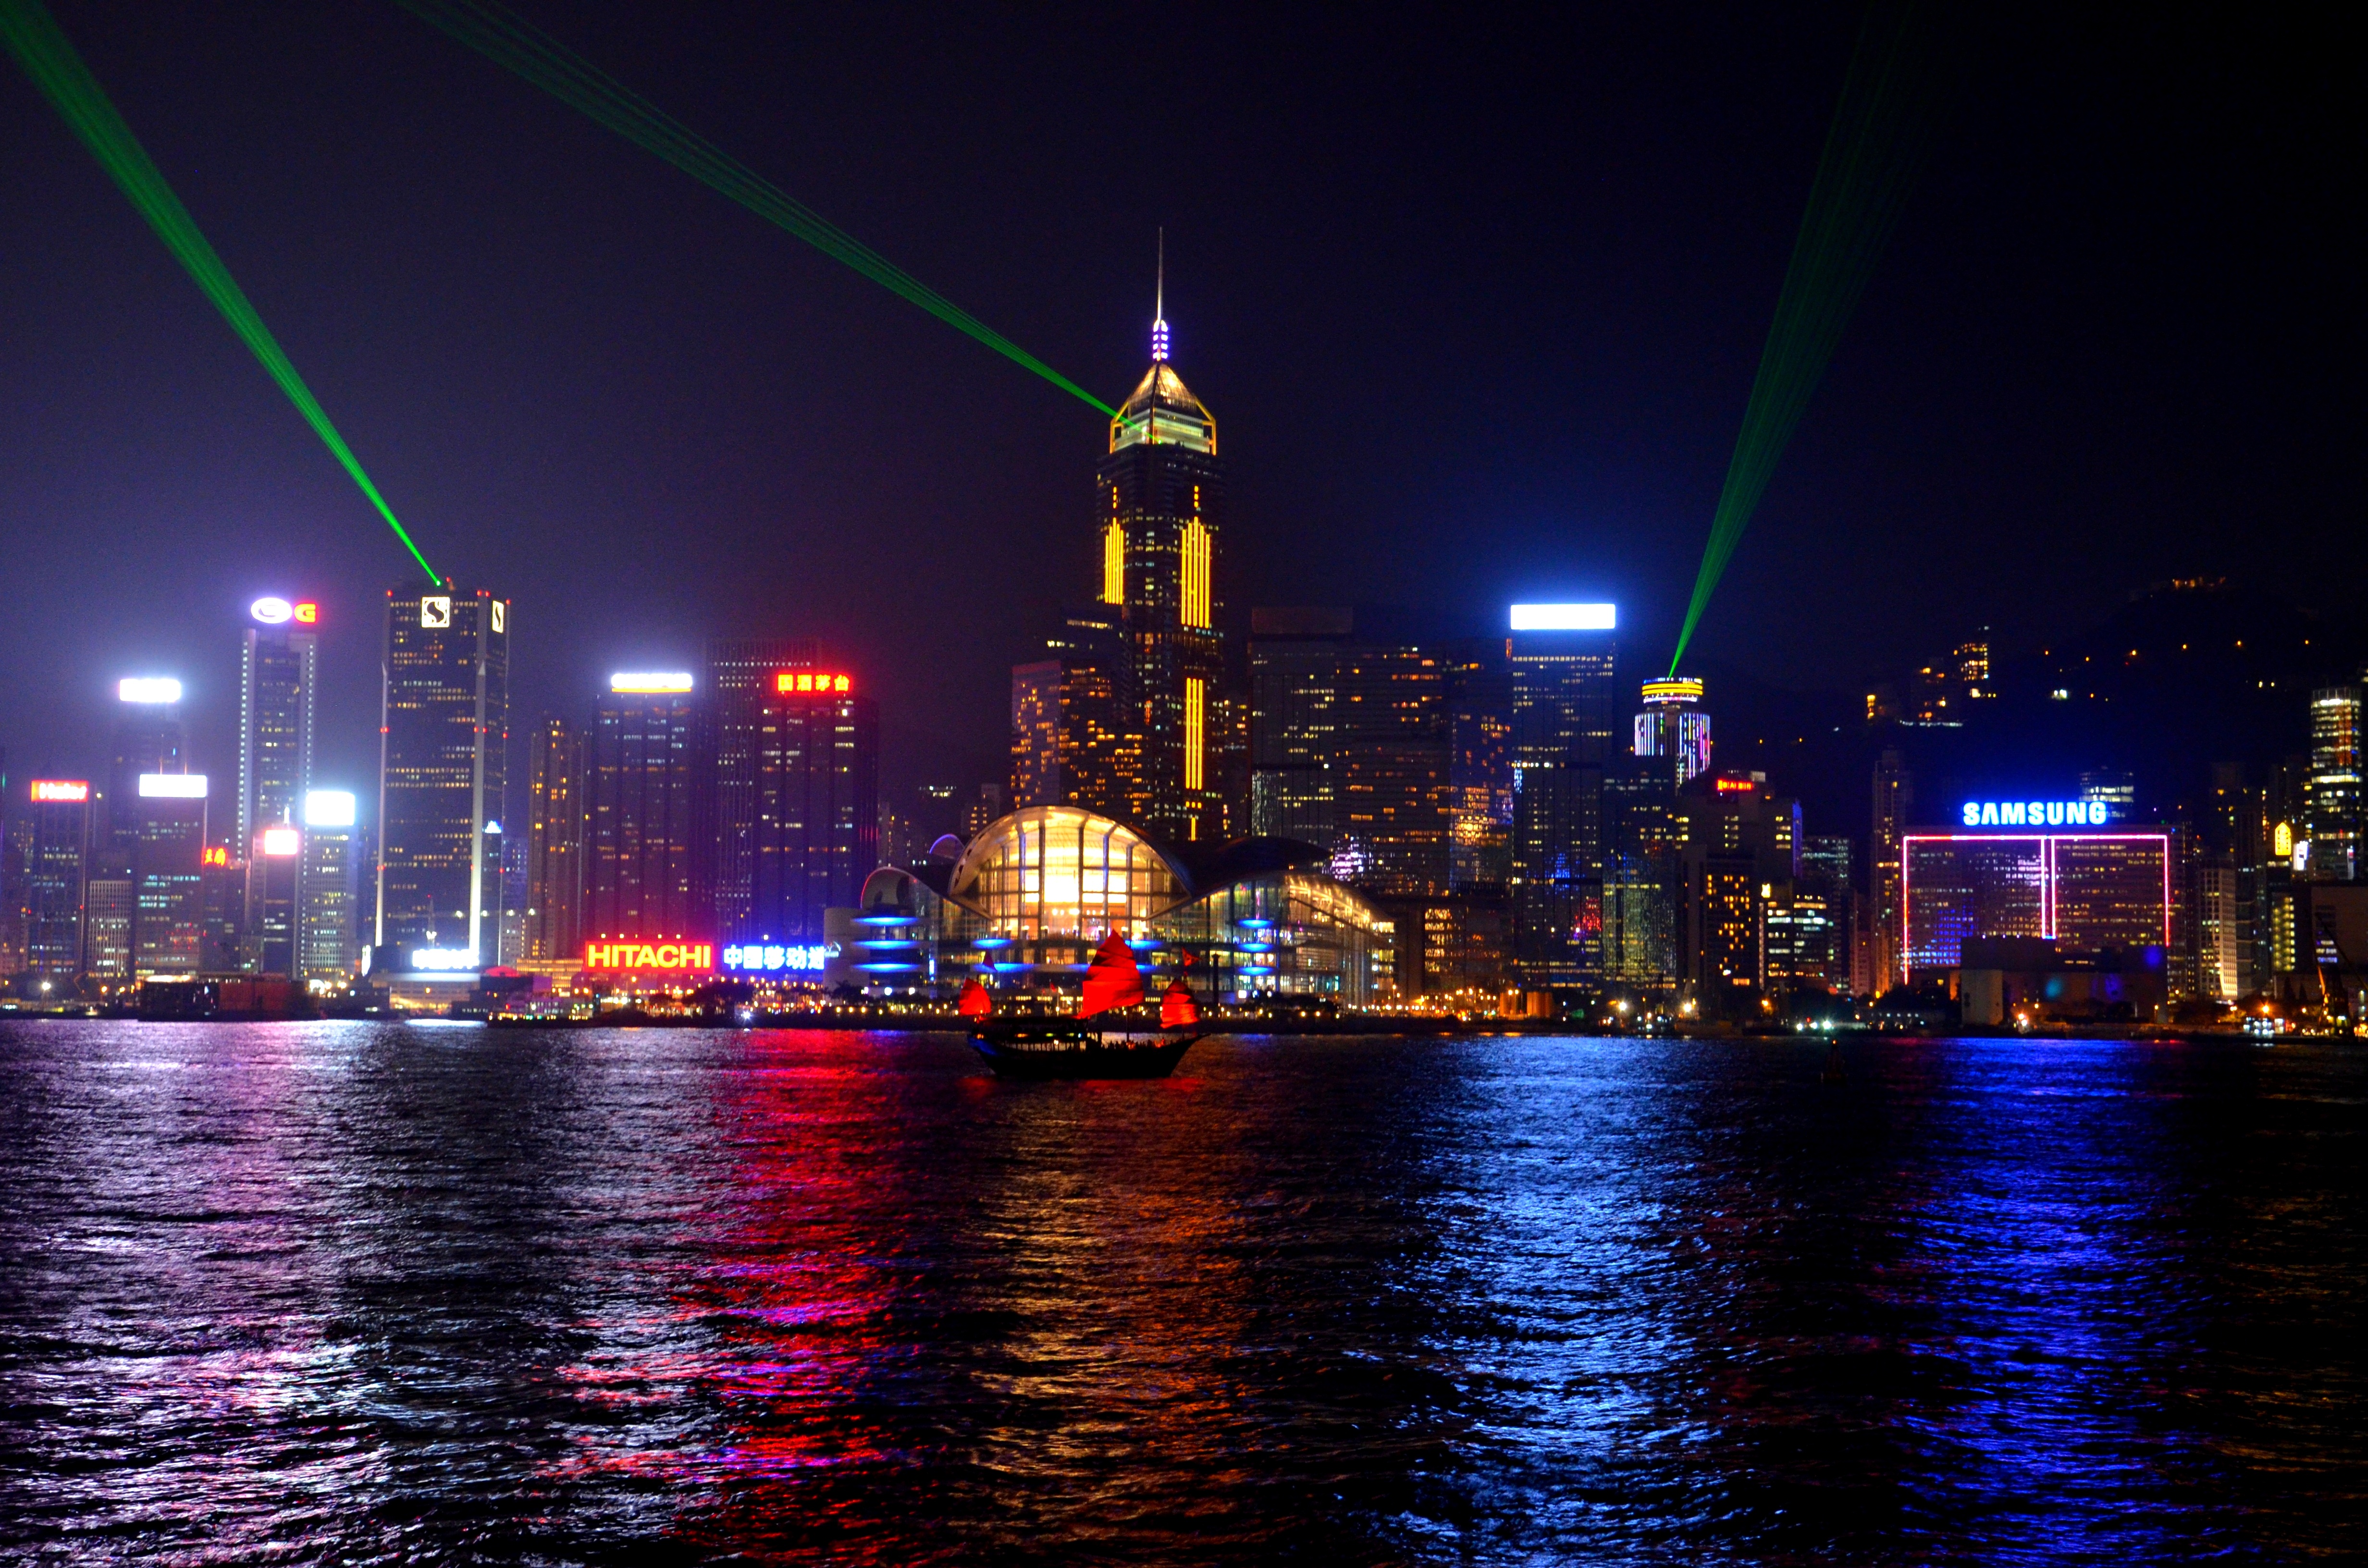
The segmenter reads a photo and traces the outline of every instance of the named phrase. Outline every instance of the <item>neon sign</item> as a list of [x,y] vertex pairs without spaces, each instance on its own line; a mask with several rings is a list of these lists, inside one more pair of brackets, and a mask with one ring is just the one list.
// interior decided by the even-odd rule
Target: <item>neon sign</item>
[[268,827],[259,835],[260,853],[267,858],[285,858],[297,856],[301,851],[302,836],[299,829],[288,826]]
[[1714,779],[1715,790],[1720,793],[1739,792],[1749,792],[1757,787],[1753,780],[1724,778]]
[[410,956],[414,971],[459,971],[474,970],[477,966],[475,949],[453,949],[424,948],[413,949]]
[[207,799],[207,776],[197,774],[142,774],[138,777],[137,792],[140,798],[200,800]]
[[610,676],[610,689],[612,693],[642,694],[688,693],[693,690],[693,675],[684,672],[666,673],[617,673]]
[[1962,808],[1963,826],[2104,826],[2109,821],[2108,804],[2100,801],[1966,801]]
[[1641,688],[1642,699],[1646,704],[1660,705],[1700,702],[1704,693],[1704,683],[1697,677],[1668,677],[1645,681]]
[[35,803],[47,802],[85,803],[89,800],[90,787],[86,780],[34,779],[30,781],[30,800]]
[[119,699],[129,703],[159,704],[177,703],[182,699],[182,684],[178,679],[168,677],[127,677],[119,682]]
[[305,826],[318,828],[353,826],[357,820],[356,796],[351,791],[312,790],[304,797],[303,818]]
[[624,970],[706,971],[713,968],[713,949],[711,944],[680,942],[645,943],[632,941],[586,942],[584,961],[586,969],[608,971]]
[[776,678],[776,691],[784,694],[847,694],[851,688],[850,677],[843,674],[836,675],[803,672],[780,672]]
[[269,596],[255,600],[249,608],[253,619],[265,624],[277,625],[292,621],[303,625],[312,625],[317,622],[317,606],[311,602],[293,603],[282,597]]
[[1517,631],[1608,631],[1616,629],[1616,606],[1609,603],[1571,603],[1567,604],[1516,604],[1510,607],[1510,630]]
[[838,943],[794,946],[763,945],[726,946],[722,953],[725,970],[747,972],[815,972],[824,970],[829,961],[840,956],[842,949]]
[[205,846],[201,850],[200,864],[207,867],[227,868],[230,863],[229,846],[223,845]]
[[449,596],[430,596],[422,597],[419,603],[419,624],[422,629],[450,629],[452,600]]

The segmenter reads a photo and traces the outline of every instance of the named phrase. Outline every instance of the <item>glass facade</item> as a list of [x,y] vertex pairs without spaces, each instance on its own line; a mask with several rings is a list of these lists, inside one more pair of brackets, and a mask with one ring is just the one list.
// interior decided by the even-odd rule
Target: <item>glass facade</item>
[[1904,960],[1910,972],[1958,967],[1964,942],[1976,937],[2050,937],[2072,951],[2165,946],[2169,923],[2169,841],[2167,835],[2102,833],[2047,835],[1908,834],[1903,837]]
[[414,949],[466,950],[479,964],[492,961],[497,927],[499,824],[507,808],[508,604],[483,589],[470,592],[425,584],[389,590],[384,645],[379,839],[372,915],[373,970],[382,972],[407,969]]
[[318,639],[313,632],[279,626],[249,627],[245,633],[242,659],[238,799],[233,843],[245,851],[261,827],[296,823],[312,778]]

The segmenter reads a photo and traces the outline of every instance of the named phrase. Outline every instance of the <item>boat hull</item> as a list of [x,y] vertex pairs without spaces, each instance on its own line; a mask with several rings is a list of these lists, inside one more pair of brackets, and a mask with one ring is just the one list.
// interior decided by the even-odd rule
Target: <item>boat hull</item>
[[1025,1080],[1153,1079],[1167,1077],[1200,1035],[1160,1032],[1095,1031],[1072,1028],[999,1028],[989,1026],[973,1031],[973,1045],[998,1076]]

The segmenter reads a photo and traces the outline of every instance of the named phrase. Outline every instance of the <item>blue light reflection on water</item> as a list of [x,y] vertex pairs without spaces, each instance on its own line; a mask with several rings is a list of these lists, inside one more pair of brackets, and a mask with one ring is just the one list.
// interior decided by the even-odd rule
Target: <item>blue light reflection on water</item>
[[953,1039],[647,1030],[537,1035],[374,1026],[0,1026],[0,1550],[365,1560],[727,1554],[900,1562],[998,1553],[1173,1561],[2175,1561],[2338,1551],[2362,1545],[2361,1356],[2351,1324],[2362,1268],[2361,1059],[2340,1051],[2007,1041],[1854,1044],[1848,1085],[1817,1082],[1823,1043],[1214,1040],[1168,1084],[1018,1086],[993,1083]]

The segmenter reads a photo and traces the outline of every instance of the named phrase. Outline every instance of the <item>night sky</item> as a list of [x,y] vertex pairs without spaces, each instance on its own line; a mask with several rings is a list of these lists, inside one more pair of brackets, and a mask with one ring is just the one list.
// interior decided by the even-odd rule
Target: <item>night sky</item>
[[[1232,477],[1230,602],[1430,605],[1493,629],[1511,598],[1615,597],[1641,669],[1673,641],[1860,15],[1853,6],[1565,11],[962,6],[930,12],[635,3],[524,13],[1052,365],[1115,403],[1145,364],[1155,229],[1167,226],[1176,364],[1217,418]],[[55,13],[438,570],[516,597],[514,716],[588,711],[609,670],[690,665],[710,634],[813,634],[881,699],[890,784],[1000,776],[1009,664],[1030,654],[1054,604],[1093,591],[1092,470],[1106,442],[1102,417],[386,4],[166,6],[56,0]],[[2151,579],[2209,573],[2313,599],[2357,596],[2362,577],[2360,54],[2325,23],[2237,10],[2079,18],[2037,6],[1960,18],[1930,164],[1696,643],[1701,657],[1804,692],[1885,676],[1988,622],[2004,651],[2076,631]],[[116,676],[177,673],[191,684],[198,766],[230,776],[237,640],[249,599],[274,591],[324,606],[324,786],[373,787],[379,606],[406,567],[397,544],[236,339],[11,62],[0,82],[0,525],[13,591],[0,624],[0,735],[11,776],[97,769]]]

